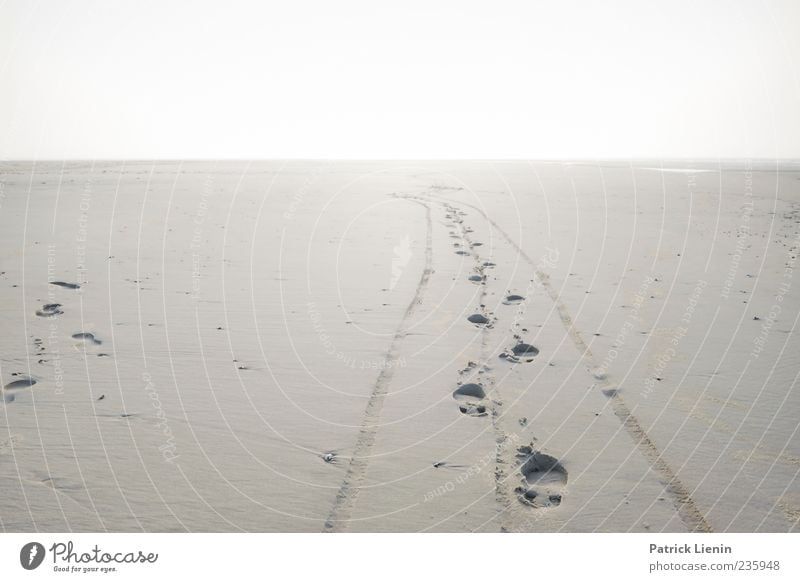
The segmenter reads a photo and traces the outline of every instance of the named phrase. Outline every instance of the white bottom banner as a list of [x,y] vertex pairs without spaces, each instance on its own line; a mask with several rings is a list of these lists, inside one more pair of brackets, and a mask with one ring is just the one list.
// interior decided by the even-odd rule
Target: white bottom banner
[[197,574],[205,580],[221,577],[232,580],[264,579],[293,580],[375,580],[417,576],[429,581],[441,575],[442,580],[541,579],[550,576],[597,580],[612,576],[615,581],[636,580],[720,580],[735,577],[752,580],[799,580],[798,557],[800,537],[793,534],[376,534],[0,534],[0,580],[174,580]]

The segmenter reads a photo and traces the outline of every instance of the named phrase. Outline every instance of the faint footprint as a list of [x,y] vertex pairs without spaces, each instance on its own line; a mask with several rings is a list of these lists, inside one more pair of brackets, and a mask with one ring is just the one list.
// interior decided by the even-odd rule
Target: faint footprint
[[522,484],[514,490],[520,502],[526,505],[536,508],[555,507],[561,504],[563,495],[563,489],[567,482],[567,471],[557,459],[542,452],[533,450],[532,446],[523,446],[518,448],[517,458],[519,459]]
[[102,344],[102,341],[98,339],[92,333],[80,332],[82,333],[77,333],[70,336],[74,339],[79,340],[96,345]]
[[513,294],[507,296],[503,302],[503,304],[508,305],[517,305],[523,302],[526,299],[522,296]]
[[121,413],[101,413],[95,414],[96,417],[100,418],[104,418],[114,422],[147,422],[151,420],[145,413],[131,413],[123,412]]
[[23,479],[28,482],[35,485],[46,487],[74,503],[83,509],[88,511],[89,508],[85,505],[83,497],[88,494],[84,485],[68,478],[57,477],[41,472],[32,472],[29,477]]
[[50,284],[64,288],[71,289],[79,289],[80,285],[75,283],[71,283],[59,281],[51,281]]
[[82,485],[78,483],[65,478],[48,476],[49,475],[40,474],[42,475],[37,475],[36,480],[43,485],[55,490],[64,491],[80,491],[84,489]]
[[0,455],[5,454],[12,452],[16,444],[23,440],[23,437],[17,434],[12,434],[9,438],[4,440],[0,441]]

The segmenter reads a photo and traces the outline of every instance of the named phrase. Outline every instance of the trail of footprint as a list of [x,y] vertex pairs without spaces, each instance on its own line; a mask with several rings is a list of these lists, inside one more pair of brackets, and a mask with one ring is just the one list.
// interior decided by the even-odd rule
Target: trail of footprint
[[[387,392],[397,367],[389,366],[380,371],[365,410],[359,435],[346,473],[335,500],[334,505],[325,522],[323,532],[338,532],[346,529],[361,486],[365,479],[370,453],[375,442],[381,414]],[[413,297],[401,319],[386,355],[386,361],[397,361],[400,347],[408,332],[408,325],[411,317],[424,296],[432,271],[432,223],[430,206],[424,202],[414,201],[425,208],[426,226],[425,265]]]
[[528,363],[533,362],[535,357],[539,354],[539,349],[523,340],[521,333],[529,331],[521,326],[521,321],[525,313],[524,309],[525,297],[517,294],[509,294],[502,301],[503,305],[515,306],[519,306],[510,326],[509,332],[515,340],[515,344],[505,351],[499,354],[499,358],[514,363]]
[[[452,395],[458,402],[461,412],[470,416],[485,416],[487,403],[490,409],[495,440],[495,497],[500,509],[500,531],[512,531],[512,525],[522,520],[523,516],[511,502],[515,496],[522,504],[537,507],[558,505],[562,495],[552,487],[545,490],[526,485],[515,487],[508,473],[508,468],[521,463],[524,467],[523,475],[529,475],[532,483],[535,470],[534,462],[520,461],[519,456],[515,459],[509,449],[512,438],[501,426],[502,404],[496,389],[492,390],[493,400],[486,402],[486,386],[494,384],[490,366],[486,365],[489,355],[489,336],[488,331],[491,321],[480,312],[467,318],[469,322],[483,328],[480,360],[485,363],[480,367],[473,361],[458,374],[470,383],[461,384]],[[460,219],[454,227],[461,230],[460,240],[472,250],[471,254],[476,263],[475,274],[468,279],[482,285],[480,298],[481,308],[484,308],[488,291],[484,271],[495,266],[491,261],[482,261],[480,256],[474,249],[482,245],[473,243],[470,238],[471,229]],[[512,326],[510,331],[517,343],[501,356],[512,362],[529,362],[540,352],[537,348],[524,342]],[[524,301],[524,297],[517,295],[507,295],[504,304],[517,305]],[[443,203],[450,216],[465,216],[456,212],[453,207]],[[548,457],[536,456],[539,462]]]
[[[617,389],[604,377],[594,376],[595,384],[611,401],[613,411],[635,443],[640,452],[657,474],[684,525],[691,531],[704,532],[713,531],[691,496],[690,492],[663,458],[659,450],[632,412]],[[545,289],[553,302],[567,333],[580,353],[588,370],[597,370],[599,367],[590,349],[575,326],[566,306],[551,283],[548,275],[541,271],[539,267],[506,232],[481,209],[466,202],[460,202],[479,213],[508,243],[520,256],[534,268],[534,274],[541,287]]]
[[[490,408],[492,426],[495,442],[495,469],[494,473],[495,487],[495,498],[500,510],[500,531],[508,531],[507,523],[511,506],[511,498],[507,491],[507,469],[508,465],[506,449],[510,438],[500,425],[503,403],[495,386],[491,368],[488,364],[490,339],[489,332],[490,327],[488,318],[479,313],[468,318],[470,322],[481,327],[481,359],[483,363],[477,375],[480,379],[478,384],[483,392],[485,385],[492,385],[493,397],[491,401]],[[489,261],[484,261],[475,249],[481,246],[471,240],[472,229],[466,226],[462,217],[466,215],[447,203],[443,204],[449,213],[459,217],[457,223],[461,230],[461,237],[467,244],[471,250],[471,254],[476,264],[476,271],[482,276],[480,297],[479,301],[481,309],[485,308],[486,299],[488,291],[484,270],[495,265]],[[481,416],[479,405],[474,405],[465,412],[460,404],[461,412],[467,414],[474,412],[471,416]],[[470,391],[477,392],[472,387]]]

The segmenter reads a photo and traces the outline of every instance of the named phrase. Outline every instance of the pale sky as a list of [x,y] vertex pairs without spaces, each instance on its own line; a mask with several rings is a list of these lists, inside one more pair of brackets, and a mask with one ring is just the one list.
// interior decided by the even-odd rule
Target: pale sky
[[401,2],[298,0],[278,2],[120,1],[0,0],[0,159],[129,158],[482,158],[739,157],[800,158],[800,3],[794,0],[644,1],[406,1]]

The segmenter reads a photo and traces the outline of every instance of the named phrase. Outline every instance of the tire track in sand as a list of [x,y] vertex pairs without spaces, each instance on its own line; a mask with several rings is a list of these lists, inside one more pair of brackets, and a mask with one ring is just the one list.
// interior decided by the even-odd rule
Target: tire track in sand
[[[324,524],[323,532],[338,532],[345,531],[357,499],[360,488],[364,482],[371,452],[374,445],[386,396],[397,366],[387,366],[380,371],[366,406],[358,436],[348,468],[336,497],[333,507]],[[432,223],[430,206],[424,202],[414,201],[425,208],[426,216],[425,265],[413,297],[402,317],[386,354],[386,361],[397,361],[401,345],[408,332],[408,322],[420,303],[427,287],[432,271]]]
[[[636,445],[639,451],[658,476],[659,482],[663,485],[684,525],[692,532],[713,532],[712,528],[696,505],[689,491],[664,459],[661,453],[617,390],[603,377],[594,376],[596,385],[611,402],[613,411]],[[465,202],[458,202],[458,204],[470,207],[481,215],[517,252],[523,259],[533,267],[535,277],[550,297],[569,336],[590,371],[598,368],[593,354],[576,327],[567,308],[552,285],[548,275],[540,270],[537,265],[507,233],[480,208]],[[451,205],[455,204],[448,200]]]

